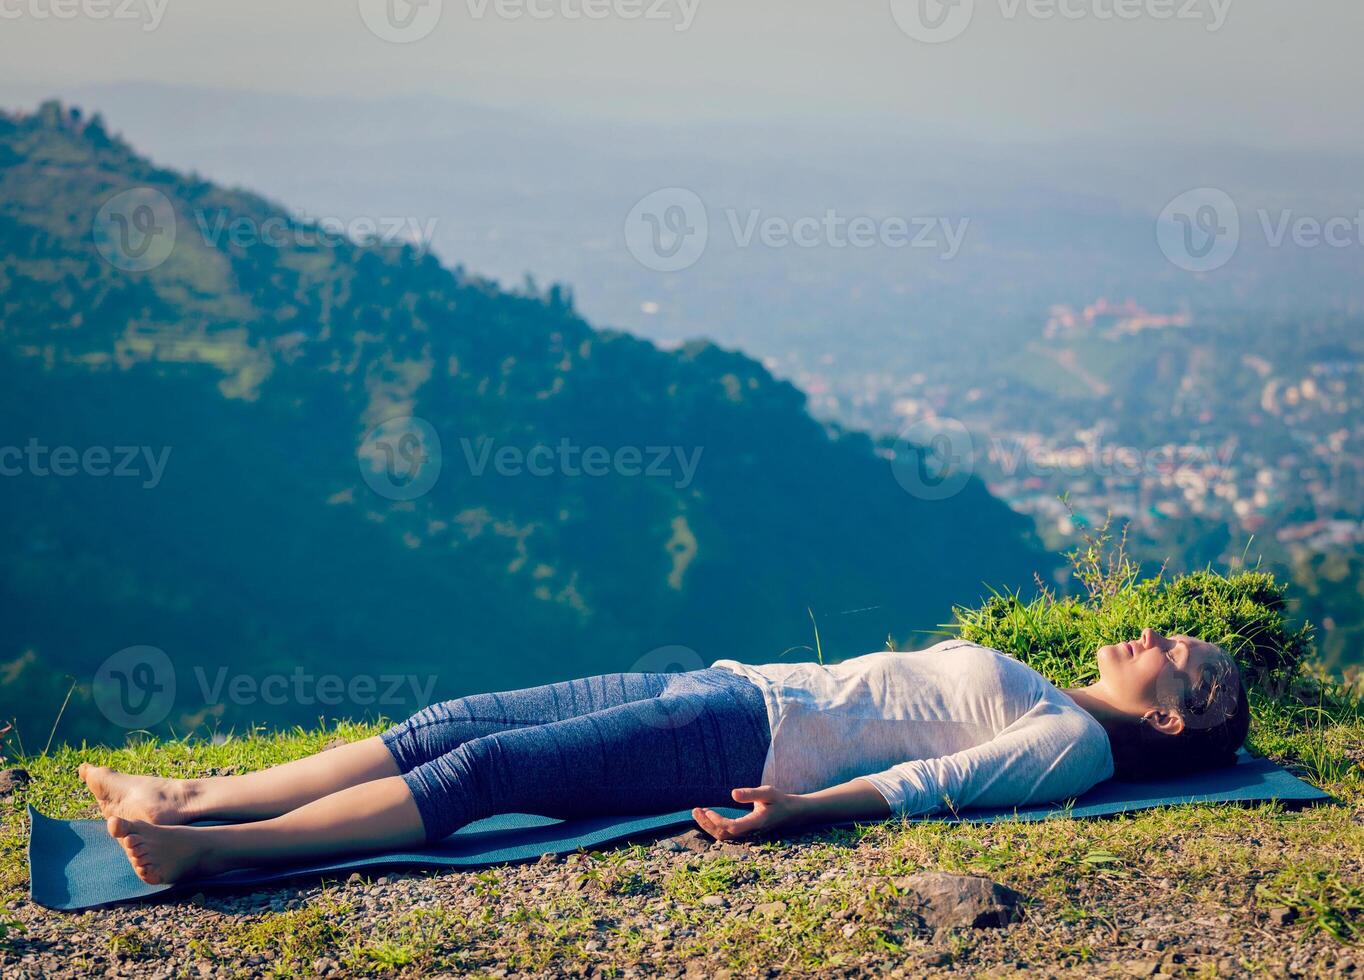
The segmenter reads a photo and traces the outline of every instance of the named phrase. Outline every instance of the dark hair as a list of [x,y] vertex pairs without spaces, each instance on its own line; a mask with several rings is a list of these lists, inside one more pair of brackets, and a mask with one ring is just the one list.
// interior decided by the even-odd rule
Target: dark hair
[[[1243,680],[1234,659],[1223,652],[1223,669],[1188,689],[1179,703],[1170,705],[1184,718],[1184,729],[1177,735],[1162,734],[1140,719],[1106,722],[1104,726],[1108,734],[1114,762],[1114,779],[1132,781],[1166,778],[1235,764],[1237,751],[1245,740],[1249,727],[1249,707]],[[1216,721],[1207,717],[1214,711],[1222,713]]]

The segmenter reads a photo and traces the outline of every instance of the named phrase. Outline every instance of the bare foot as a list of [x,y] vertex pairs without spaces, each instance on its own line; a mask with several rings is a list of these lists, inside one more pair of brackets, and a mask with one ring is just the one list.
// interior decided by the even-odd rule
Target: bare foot
[[120,817],[130,820],[163,825],[183,824],[193,819],[189,808],[190,792],[187,786],[187,781],[121,773],[105,767],[82,764],[79,768],[79,774],[98,802],[102,815],[107,818]]
[[149,884],[172,884],[188,878],[216,873],[219,869],[214,866],[208,849],[205,828],[164,826],[112,816],[107,822],[108,832],[120,842],[138,878]]

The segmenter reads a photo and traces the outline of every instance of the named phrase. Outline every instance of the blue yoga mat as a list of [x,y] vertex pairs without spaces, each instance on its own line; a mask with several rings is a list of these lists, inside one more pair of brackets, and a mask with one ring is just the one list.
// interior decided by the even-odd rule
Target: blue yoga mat
[[[396,868],[474,868],[536,859],[544,853],[562,854],[632,840],[646,840],[693,826],[689,810],[650,816],[607,817],[568,821],[522,814],[507,814],[470,824],[438,844],[425,849],[234,872],[174,886],[144,884],[136,877],[119,845],[107,833],[103,820],[54,820],[29,807],[31,898],[48,909],[77,910],[153,896],[173,890],[191,893],[210,889],[248,886],[297,877],[341,877],[353,872]],[[1175,780],[1138,783],[1107,782],[1096,787],[1068,807],[1049,804],[1010,810],[968,810],[957,817],[916,818],[976,822],[1102,817],[1162,806],[1195,803],[1281,801],[1295,806],[1327,799],[1327,795],[1267,760],[1242,754],[1238,765]],[[722,813],[737,817],[745,810],[721,809]]]

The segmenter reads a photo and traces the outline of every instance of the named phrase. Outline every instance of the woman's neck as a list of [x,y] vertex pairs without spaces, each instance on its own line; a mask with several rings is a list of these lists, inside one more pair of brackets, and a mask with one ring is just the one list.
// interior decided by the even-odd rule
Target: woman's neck
[[1085,687],[1063,689],[1063,693],[1070,697],[1077,705],[1088,712],[1102,724],[1107,724],[1125,718],[1126,714],[1113,706],[1100,681]]

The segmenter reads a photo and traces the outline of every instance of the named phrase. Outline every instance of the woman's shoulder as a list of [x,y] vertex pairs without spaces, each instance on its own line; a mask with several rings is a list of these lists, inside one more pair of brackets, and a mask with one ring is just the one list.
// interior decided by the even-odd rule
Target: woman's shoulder
[[1006,677],[1013,677],[1031,682],[1046,680],[1042,675],[1013,655],[974,642],[958,639],[948,639],[918,652],[927,655],[950,658],[959,663],[969,663],[993,670]]

